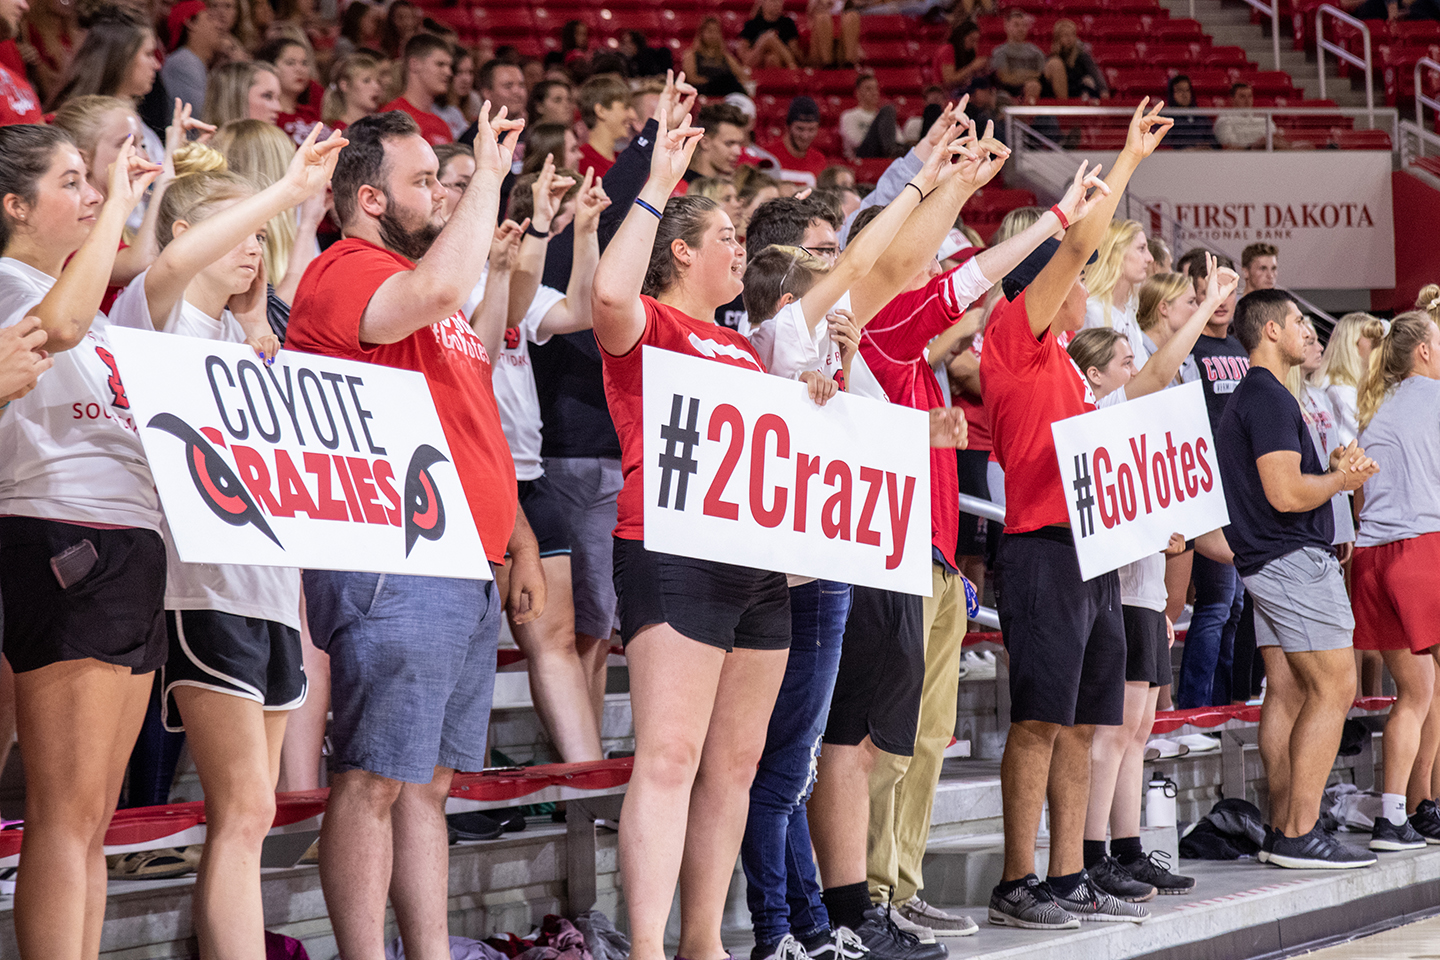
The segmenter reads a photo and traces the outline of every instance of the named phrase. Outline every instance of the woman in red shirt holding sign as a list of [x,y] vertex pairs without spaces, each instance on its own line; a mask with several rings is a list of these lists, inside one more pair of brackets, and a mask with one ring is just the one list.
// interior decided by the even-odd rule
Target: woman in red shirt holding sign
[[[624,485],[619,497],[614,572],[629,666],[636,733],[635,765],[621,820],[620,848],[634,960],[665,960],[664,932],[677,879],[683,875],[681,957],[714,960],[726,954],[720,938],[722,909],[744,829],[750,786],[787,661],[791,619],[786,577],[780,573],[651,552],[643,544],[643,346],[648,345],[762,372],[765,368],[746,338],[707,319],[741,292],[745,260],[729,216],[711,200],[694,196],[668,199],[685,172],[702,131],[690,125],[690,115],[673,131],[661,111],[649,179],[601,260],[594,279],[594,331],[603,354],[606,395],[621,443]],[[812,399],[821,404],[836,392],[835,382],[813,373],[805,375]],[[689,809],[688,823],[675,812]],[[648,261],[635,253],[650,249]]]

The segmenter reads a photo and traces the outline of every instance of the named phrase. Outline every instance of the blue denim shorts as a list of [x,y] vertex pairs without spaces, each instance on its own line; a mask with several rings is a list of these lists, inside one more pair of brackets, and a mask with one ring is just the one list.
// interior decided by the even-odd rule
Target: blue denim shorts
[[335,773],[358,769],[403,782],[429,783],[437,766],[472,772],[484,766],[489,715],[492,702],[502,604],[493,582],[387,574],[305,570],[304,585],[310,629],[315,645],[330,654],[333,722],[330,767]]

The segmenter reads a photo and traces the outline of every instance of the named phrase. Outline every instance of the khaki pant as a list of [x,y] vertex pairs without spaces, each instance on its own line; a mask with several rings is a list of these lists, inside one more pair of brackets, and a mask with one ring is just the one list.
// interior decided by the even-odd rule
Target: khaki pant
[[872,901],[883,902],[892,897],[894,904],[902,903],[923,889],[922,863],[926,850],[933,803],[943,761],[943,754],[953,736],[956,720],[960,660],[967,621],[964,586],[960,574],[950,574],[938,563],[932,565],[933,595],[924,601],[925,670],[914,755],[908,758],[880,751],[870,777],[870,823],[867,841],[867,878]]

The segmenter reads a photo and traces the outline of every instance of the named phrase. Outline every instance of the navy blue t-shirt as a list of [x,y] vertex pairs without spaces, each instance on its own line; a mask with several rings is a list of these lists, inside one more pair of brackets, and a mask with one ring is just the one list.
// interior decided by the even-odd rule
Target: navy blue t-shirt
[[1329,550],[1334,532],[1333,508],[1328,500],[1313,510],[1301,513],[1285,513],[1275,510],[1266,497],[1256,462],[1261,456],[1282,450],[1300,453],[1302,474],[1326,474],[1328,465],[1321,463],[1297,401],[1267,368],[1251,367],[1229,399],[1216,434],[1216,450],[1230,521],[1224,532],[1235,555],[1235,565],[1242,577],[1257,573],[1267,562],[1311,545]]
[[1223,339],[1201,334],[1192,350],[1192,355],[1198,368],[1212,433],[1218,436],[1219,424],[1232,394],[1249,368],[1248,354],[1233,333]]

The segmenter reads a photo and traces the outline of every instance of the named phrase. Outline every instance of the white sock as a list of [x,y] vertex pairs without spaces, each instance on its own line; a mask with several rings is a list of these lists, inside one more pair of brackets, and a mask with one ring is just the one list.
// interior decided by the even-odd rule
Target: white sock
[[1404,795],[1400,795],[1388,793],[1382,793],[1382,811],[1386,818],[1395,826],[1403,825],[1407,820],[1405,811],[1406,799]]

